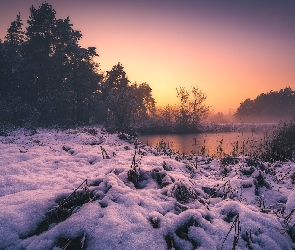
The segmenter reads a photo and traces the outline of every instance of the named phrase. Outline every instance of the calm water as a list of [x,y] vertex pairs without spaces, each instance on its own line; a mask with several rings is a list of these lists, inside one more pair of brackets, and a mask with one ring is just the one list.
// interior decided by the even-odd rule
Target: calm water
[[212,133],[190,134],[178,134],[156,135],[149,135],[139,136],[139,140],[147,145],[156,147],[158,143],[162,140],[170,146],[173,150],[178,152],[187,154],[194,153],[200,155],[202,154],[212,156],[217,156],[221,154],[231,154],[231,156],[234,151],[237,154],[248,153],[252,150],[256,150],[260,143],[264,142],[267,134],[262,132],[261,133],[245,132],[224,132],[220,133]]

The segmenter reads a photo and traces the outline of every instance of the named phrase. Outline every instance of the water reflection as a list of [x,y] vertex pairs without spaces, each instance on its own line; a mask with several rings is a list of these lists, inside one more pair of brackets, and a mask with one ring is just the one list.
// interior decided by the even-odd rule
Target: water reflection
[[174,151],[182,153],[189,154],[193,153],[199,155],[219,156],[223,154],[236,154],[236,155],[249,153],[254,150],[259,150],[259,145],[265,141],[267,134],[262,132],[258,133],[250,132],[224,132],[220,133],[212,133],[190,134],[176,134],[154,135],[149,135],[139,136],[139,140],[144,143],[150,146],[156,147],[158,143],[162,140],[168,144]]

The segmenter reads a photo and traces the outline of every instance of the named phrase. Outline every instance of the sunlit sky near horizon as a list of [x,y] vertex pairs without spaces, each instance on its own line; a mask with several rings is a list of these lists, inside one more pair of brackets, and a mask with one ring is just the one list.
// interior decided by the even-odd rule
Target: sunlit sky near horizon
[[[122,63],[130,81],[139,83],[147,82],[151,87],[158,106],[176,103],[176,88],[182,86],[188,87],[197,86],[207,94],[206,104],[211,106],[212,110],[228,113],[229,109],[236,109],[241,102],[248,98],[254,99],[258,94],[290,86],[295,90],[295,0],[249,0],[245,1],[225,0],[185,0],[181,1],[171,0],[151,0],[147,1],[135,0],[87,0],[83,1],[75,0],[47,0],[56,11],[56,18],[65,18],[69,16],[74,29],[81,31],[83,37],[79,44],[83,47],[95,46],[99,55],[97,61],[103,71],[109,70],[118,62]],[[20,12],[24,25],[28,19],[31,5],[38,7],[45,1],[39,0],[1,0],[0,5],[1,24],[0,29],[0,38],[3,40],[10,23],[15,20],[17,13]]]

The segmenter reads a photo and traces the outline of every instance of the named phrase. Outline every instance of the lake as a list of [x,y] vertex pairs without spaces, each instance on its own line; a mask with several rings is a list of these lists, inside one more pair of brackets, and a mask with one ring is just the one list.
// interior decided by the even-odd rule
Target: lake
[[242,154],[246,154],[254,151],[258,148],[260,144],[264,142],[267,136],[267,132],[221,132],[219,133],[211,133],[189,134],[176,134],[154,135],[144,135],[137,137],[141,142],[146,144],[150,146],[156,147],[162,139],[173,150],[180,153],[191,154],[214,156],[221,156],[225,154],[236,155]]

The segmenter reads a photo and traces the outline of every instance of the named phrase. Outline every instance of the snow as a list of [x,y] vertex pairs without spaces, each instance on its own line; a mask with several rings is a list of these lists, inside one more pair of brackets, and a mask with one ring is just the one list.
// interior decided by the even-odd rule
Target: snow
[[236,249],[294,249],[295,236],[295,214],[295,192],[291,176],[295,171],[295,163],[263,163],[243,157],[222,161],[200,156],[196,165],[196,156],[185,156],[172,153],[168,150],[155,149],[138,142],[128,135],[108,134],[98,127],[63,130],[45,129],[29,130],[19,129],[4,137],[0,137],[0,249],[72,249],[65,246],[77,241],[82,249],[233,249],[234,239],[237,239]]

